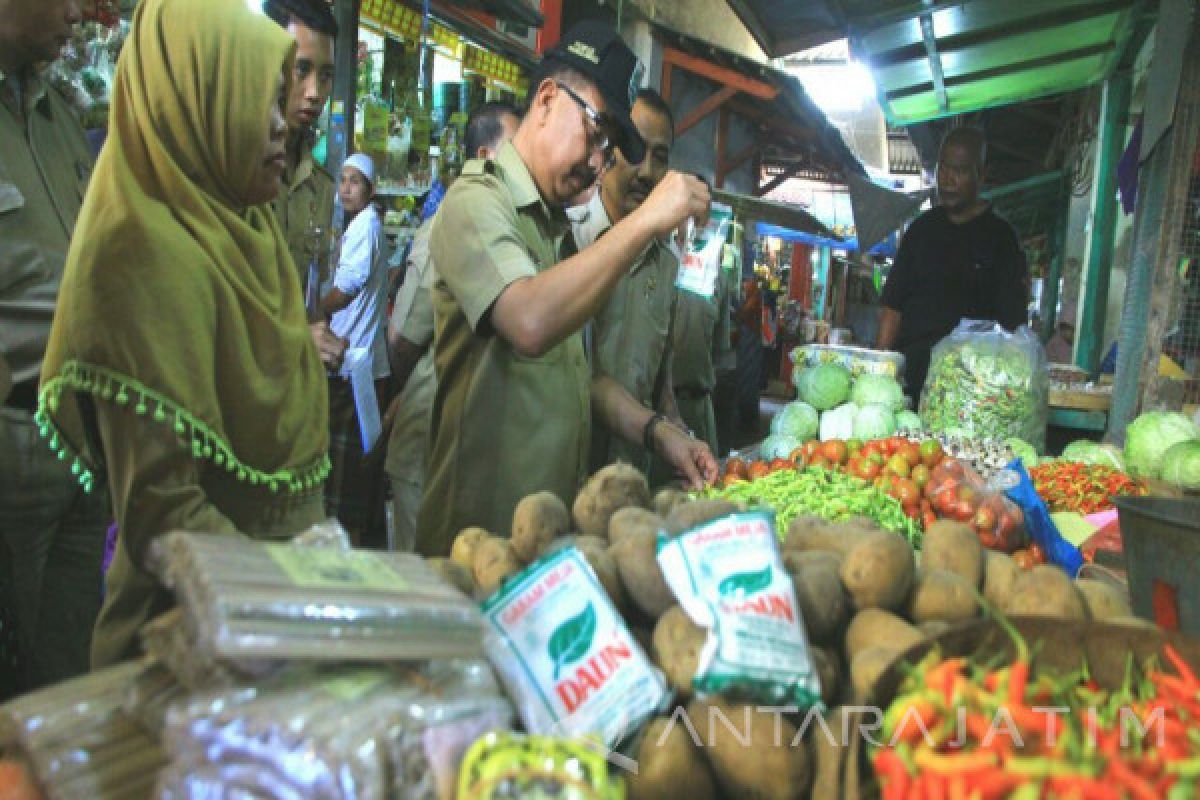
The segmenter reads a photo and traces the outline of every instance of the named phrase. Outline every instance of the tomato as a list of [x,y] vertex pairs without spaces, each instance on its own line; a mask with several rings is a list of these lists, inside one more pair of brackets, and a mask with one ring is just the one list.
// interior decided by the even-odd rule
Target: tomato
[[840,440],[832,439],[821,444],[818,451],[822,456],[832,464],[841,464],[845,462],[847,457],[847,446],[845,442]]
[[725,475],[744,476],[746,473],[747,465],[741,458],[733,457],[727,460],[725,467]]
[[856,469],[851,468],[851,474],[864,480],[870,482],[880,475],[881,471],[881,466],[876,462],[869,459],[859,459],[856,463]]
[[990,508],[983,506],[978,509],[975,514],[972,523],[973,527],[980,531],[987,530],[993,530],[996,525],[996,513]]
[[910,471],[910,477],[916,484],[922,490],[929,482],[931,472],[929,468],[922,463],[917,462]]
[[768,464],[769,472],[776,472],[782,470],[794,468],[793,462],[783,458],[775,458]]
[[951,492],[942,492],[933,498],[933,506],[938,513],[942,516],[953,517],[958,502]]
[[815,467],[827,470],[833,470],[834,466],[828,459],[817,453],[809,462],[807,466],[811,468]]
[[718,485],[722,488],[726,488],[735,483],[745,479],[742,477],[728,472],[720,478]]
[[1031,545],[1028,549],[1035,564],[1043,564],[1047,563],[1046,555],[1042,547],[1036,543]]
[[1012,554],[1019,568],[1023,570],[1030,570],[1035,564],[1032,554],[1028,549],[1019,549]]
[[952,516],[957,520],[963,522],[969,522],[974,516],[976,512],[976,507],[971,501],[960,499],[955,501]]
[[861,450],[861,453],[868,456],[877,455],[882,459],[881,444],[882,440],[869,440],[864,443]]
[[792,450],[788,457],[788,460],[801,466],[806,462],[803,445]]
[[908,479],[899,479],[894,483],[898,498],[903,505],[908,506],[908,505],[919,506],[921,496],[919,489],[913,481]]
[[901,477],[907,478],[910,471],[910,464],[901,455],[897,454],[889,458],[885,466],[885,470]]
[[931,509],[924,509],[921,513],[921,521],[923,529],[927,530],[938,520],[936,515]]
[[763,461],[755,461],[748,466],[747,471],[747,478],[753,480],[765,476],[770,472],[769,465]]
[[901,499],[903,513],[910,519],[916,521],[920,519],[920,510],[916,505],[910,504],[904,504]]
[[943,460],[944,452],[939,442],[934,439],[927,439],[922,441],[918,447],[922,463],[931,469],[937,466]]
[[897,451],[909,464],[911,468],[923,463],[919,445],[913,442],[906,441]]
[[812,457],[817,451],[821,443],[818,439],[810,439],[801,446],[801,450],[804,456],[806,462],[811,461]]
[[864,445],[862,439],[852,438],[846,441],[847,450],[849,455],[855,455],[861,451]]

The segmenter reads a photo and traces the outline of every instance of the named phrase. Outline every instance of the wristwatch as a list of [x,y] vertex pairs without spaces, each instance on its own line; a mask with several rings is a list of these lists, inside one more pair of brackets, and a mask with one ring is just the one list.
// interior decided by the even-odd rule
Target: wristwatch
[[648,451],[654,452],[653,439],[653,433],[658,424],[666,421],[666,417],[661,413],[655,413],[645,424],[642,434],[643,447]]

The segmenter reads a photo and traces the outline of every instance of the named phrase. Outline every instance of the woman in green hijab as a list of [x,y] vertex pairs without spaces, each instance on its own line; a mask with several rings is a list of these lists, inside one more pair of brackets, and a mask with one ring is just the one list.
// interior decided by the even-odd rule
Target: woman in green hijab
[[243,0],[141,0],[116,70],[108,139],[95,168],[72,242],[43,370],[38,420],[45,436],[89,489],[100,475],[105,477],[121,532],[92,646],[93,667],[136,655],[140,625],[171,605],[171,598],[144,569],[149,544],[158,534],[177,529],[268,538],[286,538],[323,518],[321,485],[328,471],[326,380],[308,330],[299,281],[269,203],[282,186],[285,126],[281,111],[295,42],[273,22],[248,10]]

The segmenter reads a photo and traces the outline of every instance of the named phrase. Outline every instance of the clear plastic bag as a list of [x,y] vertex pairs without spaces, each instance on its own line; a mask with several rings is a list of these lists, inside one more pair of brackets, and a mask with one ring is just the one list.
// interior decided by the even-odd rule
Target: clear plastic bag
[[1025,518],[1021,508],[1003,493],[1015,475],[1008,471],[997,473],[989,483],[969,466],[954,458],[947,458],[933,470],[923,492],[939,518],[960,521],[973,529],[985,548],[1010,553],[1024,546],[1027,538]]
[[27,764],[47,798],[96,798],[106,800],[129,797],[147,797],[157,771],[167,761],[155,738],[124,709],[129,695],[141,682],[157,680],[152,661],[144,660],[114,666],[25,695],[0,707],[0,750],[18,755]]
[[156,540],[151,549],[150,566],[166,586],[174,591],[183,615],[183,628],[194,655],[246,671],[262,670],[265,662],[287,659],[323,661],[375,661],[473,657],[481,656],[483,620],[472,600],[444,582],[422,558],[411,554],[374,552],[255,541],[247,538],[173,532]]
[[934,347],[920,405],[920,417],[932,433],[995,440],[1018,437],[1032,444],[1040,453],[1044,451],[1048,409],[1049,377],[1044,349],[1034,332],[1023,326],[1011,334],[994,322],[963,319],[955,330]]

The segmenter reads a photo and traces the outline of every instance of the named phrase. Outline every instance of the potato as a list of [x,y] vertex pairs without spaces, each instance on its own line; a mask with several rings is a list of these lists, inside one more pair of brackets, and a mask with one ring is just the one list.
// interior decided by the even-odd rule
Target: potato
[[623,462],[606,466],[591,476],[577,496],[572,509],[575,521],[582,534],[602,537],[606,537],[610,518],[619,509],[631,506],[647,508],[650,503],[649,489],[645,476],[635,468]]
[[472,570],[456,562],[446,558],[430,558],[426,561],[445,582],[458,589],[469,596],[473,594],[475,586]]
[[656,536],[646,530],[628,534],[609,549],[616,561],[620,578],[628,595],[644,613],[656,620],[677,601],[667,584],[658,563],[656,555]]
[[672,722],[669,718],[659,717],[651,721],[644,730],[636,755],[638,772],[627,774],[625,780],[628,800],[658,800],[674,797],[690,800],[716,800],[717,794],[715,779],[707,762],[693,741],[691,733],[681,720]]
[[788,550],[811,551],[827,551],[845,556],[861,539],[867,532],[859,526],[835,523],[808,515],[801,515],[790,523],[781,549]]
[[1049,565],[1039,565],[1019,576],[1014,586],[1011,598],[1003,612],[1012,615],[1031,615],[1081,619],[1086,619],[1086,610],[1081,593],[1075,588],[1074,583],[1060,568]]
[[908,600],[908,617],[917,623],[939,620],[949,622],[957,622],[974,618],[979,611],[975,595],[975,588],[962,575],[942,569],[924,569]]
[[835,572],[839,571],[844,558],[839,554],[834,552],[821,550],[781,550],[781,559],[785,568],[792,575],[803,567],[810,565],[818,565],[833,569]]
[[475,549],[473,573],[478,590],[487,597],[497,590],[505,579],[519,572],[524,567],[513,550],[509,541],[498,537],[489,537],[480,542]]
[[570,528],[570,516],[565,504],[554,492],[542,491],[521,498],[514,511],[511,533],[512,549],[523,562],[528,563],[537,558],[552,540],[567,533]]
[[468,527],[458,533],[452,544],[450,559],[468,569],[473,569],[475,557],[475,551],[480,542],[493,536],[489,531],[479,527]]
[[936,619],[922,622],[916,626],[921,634],[927,638],[935,638],[945,633],[954,627],[951,623],[944,620]]
[[611,544],[618,544],[629,532],[647,531],[657,536],[658,532],[664,529],[665,521],[662,516],[648,510],[637,507],[630,507],[616,511],[609,520],[608,539]]
[[659,619],[654,628],[652,653],[654,662],[662,669],[671,687],[685,700],[693,694],[692,680],[697,671],[700,652],[707,639],[707,632],[691,620],[680,606],[676,605],[666,611]]
[[885,647],[896,652],[902,652],[924,639],[920,631],[896,614],[878,609],[866,609],[856,614],[851,620],[846,632],[845,641],[845,648],[847,659],[852,661],[857,653],[870,647],[876,646]]
[[739,507],[729,501],[714,499],[710,500],[694,500],[677,505],[668,513],[665,523],[665,530],[671,536],[676,536],[704,523],[740,511]]
[[863,531],[881,531],[885,529],[873,518],[861,515],[852,515],[841,520],[839,524],[854,526]]
[[1078,579],[1073,583],[1082,596],[1087,612],[1092,619],[1101,620],[1107,620],[1116,617],[1126,617],[1132,614],[1131,604],[1127,593],[1123,593],[1111,584],[1096,579]]
[[814,720],[810,728],[814,748],[815,774],[811,796],[815,800],[840,800],[847,795],[842,788],[842,775],[850,750],[849,744],[853,741],[852,736],[843,741],[841,730],[851,731],[855,730],[851,720],[846,719],[848,711],[844,705],[832,709],[825,715],[823,728]]
[[985,550],[985,573],[983,589],[983,595],[986,601],[993,607],[1001,610],[1006,609],[1012,596],[1013,588],[1022,571],[1013,558],[1007,554],[991,550]]
[[614,605],[618,609],[624,607],[626,600],[626,595],[620,578],[616,561],[607,549],[596,544],[586,542],[581,546],[577,545],[579,550],[595,573],[599,582]]
[[787,570],[792,577],[798,605],[805,628],[811,640],[818,643],[834,643],[841,633],[849,616],[849,602],[841,582],[834,557],[823,558],[825,553],[801,553],[788,553],[789,556],[816,556],[805,560],[791,559],[796,568]]
[[858,703],[865,703],[869,698],[871,689],[893,661],[899,656],[898,652],[886,647],[872,646],[858,652],[852,660],[850,670],[854,701]]
[[[704,744],[704,749],[724,796],[744,800],[798,800],[807,796],[812,774],[812,760],[805,742],[794,742],[798,730],[777,711],[761,710],[756,705],[735,705],[717,697],[704,701],[695,700],[687,706],[689,718]],[[673,793],[669,797],[684,797]]]
[[872,532],[863,536],[847,554],[840,571],[841,580],[857,609],[876,608],[894,610],[900,608],[910,591],[914,580],[915,564],[912,550],[905,537],[889,532]]
[[842,670],[839,657],[834,649],[811,645],[809,651],[820,683],[821,697],[827,707],[833,707],[838,700],[841,688],[840,678]]
[[925,531],[922,547],[922,565],[932,570],[945,570],[959,575],[965,579],[971,587],[977,588],[982,585],[984,574],[984,550],[977,534],[965,524],[950,520],[938,520]]
[[661,517],[665,518],[675,506],[679,505],[689,500],[689,495],[685,492],[681,490],[673,488],[662,488],[654,496],[652,500],[652,505],[653,511]]

